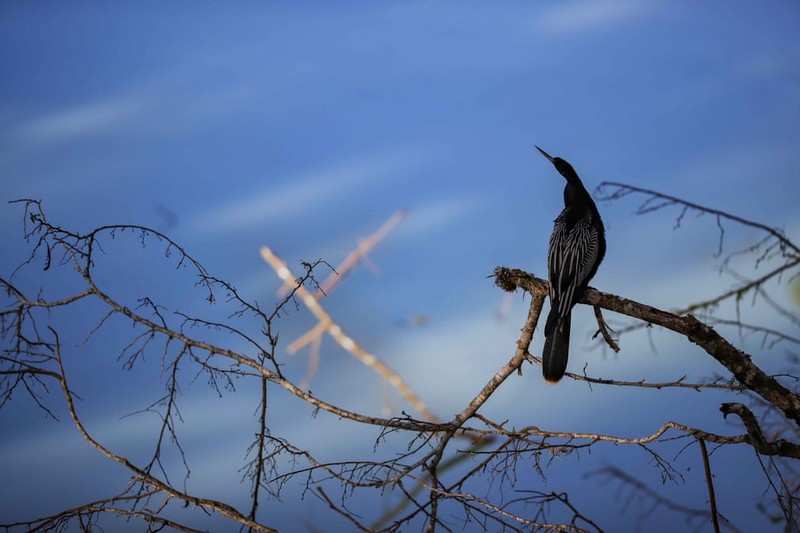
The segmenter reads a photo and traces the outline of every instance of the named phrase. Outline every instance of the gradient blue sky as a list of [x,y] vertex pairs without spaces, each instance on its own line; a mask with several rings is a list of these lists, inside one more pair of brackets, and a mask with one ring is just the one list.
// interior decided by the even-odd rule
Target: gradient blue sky
[[[800,165],[800,6],[797,2],[686,2],[602,0],[561,2],[243,3],[2,3],[0,12],[0,200],[40,198],[52,222],[78,230],[120,222],[161,228],[248,298],[270,307],[279,282],[257,253],[267,243],[299,273],[299,261],[323,258],[334,264],[399,208],[412,213],[372,255],[379,276],[362,267],[324,304],[349,334],[397,370],[441,418],[458,412],[512,354],[528,301],[516,294],[509,318],[494,319],[503,297],[486,277],[496,265],[516,266],[542,275],[551,223],[560,209],[563,181],[533,147],[534,143],[572,162],[591,191],[602,180],[626,182],[703,203],[800,234],[798,171]],[[718,272],[716,225],[711,219],[689,217],[676,232],[673,212],[636,217],[634,201],[599,205],[608,231],[608,255],[592,285],[668,309],[701,299],[731,286],[735,278]],[[69,423],[46,420],[22,394],[0,412],[0,520],[20,519],[70,506],[120,488],[126,476],[81,441]],[[536,367],[506,383],[481,412],[512,424],[640,436],[669,419],[733,435],[739,427],[719,417],[720,394],[602,389],[569,382],[546,388]],[[131,331],[116,323],[81,349],[77,345],[101,314],[90,304],[53,318],[58,327],[73,334],[68,363],[92,428],[117,450],[143,455],[152,443],[147,416],[119,418],[148,404],[160,394],[157,356],[128,373],[115,361],[115,335]],[[255,426],[256,392],[248,383],[220,399],[200,381],[184,389],[182,434],[193,466],[190,489],[247,507],[238,469]],[[646,336],[624,338],[618,357],[590,349],[591,313],[580,308],[575,316],[570,369],[605,377],[649,380],[708,377],[723,370],[694,348],[663,332],[654,332],[655,354]],[[213,318],[225,315],[225,306],[210,309],[161,252],[121,238],[109,243],[99,274],[125,303],[147,295],[172,308]],[[606,448],[603,456],[559,459],[546,485],[535,475],[522,486],[571,491],[578,505],[610,531],[635,524],[637,505],[621,511],[626,495],[581,475],[606,461],[620,461],[661,489],[658,473],[640,452]],[[277,392],[271,400],[271,430],[331,460],[370,455],[377,432],[321,415],[313,419],[299,401]],[[382,385],[328,339],[313,391],[331,402],[377,414],[383,410]],[[720,509],[747,531],[771,527],[754,508],[764,488],[756,460],[744,449],[717,452]],[[331,519],[324,505],[289,485],[283,502],[270,502],[264,518],[269,525],[298,530],[298,512],[317,525]],[[0,270],[5,277],[27,256],[18,206],[0,207]],[[705,495],[695,447],[677,459],[688,481],[662,490],[683,502],[703,508]],[[17,279],[30,294],[43,284],[51,296],[78,286],[68,268],[43,273],[32,267]],[[280,320],[283,346],[314,322],[303,309]],[[769,369],[782,368],[785,348],[762,354],[756,340],[735,339]],[[647,523],[647,530],[672,530],[678,515],[658,512]],[[756,235],[728,227],[726,252],[748,243]],[[302,376],[307,357],[280,355],[290,376]],[[784,330],[790,326],[759,308],[746,308],[754,319]],[[402,325],[415,314],[430,318],[424,329]],[[777,300],[789,301],[784,286],[775,286]],[[742,275],[753,274],[745,261],[735,266]],[[395,409],[410,409],[395,397]]]

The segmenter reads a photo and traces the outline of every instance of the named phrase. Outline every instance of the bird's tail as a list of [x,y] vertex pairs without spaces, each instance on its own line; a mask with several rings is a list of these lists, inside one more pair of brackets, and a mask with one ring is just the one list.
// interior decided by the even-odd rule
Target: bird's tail
[[565,372],[568,360],[571,319],[570,313],[563,317],[559,317],[555,310],[551,309],[545,328],[545,340],[542,359],[543,361],[543,374],[546,381],[553,383],[558,382],[563,376]]

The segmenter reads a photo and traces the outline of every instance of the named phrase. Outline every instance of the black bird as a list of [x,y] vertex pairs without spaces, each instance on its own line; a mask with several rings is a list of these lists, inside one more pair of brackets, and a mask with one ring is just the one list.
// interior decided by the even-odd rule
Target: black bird
[[554,165],[556,169],[567,181],[564,191],[564,208],[554,222],[554,228],[549,242],[548,259],[549,294],[551,306],[544,330],[545,340],[543,355],[543,372],[545,380],[555,383],[563,377],[567,366],[572,308],[581,297],[598,268],[605,254],[606,248],[604,225],[594,202],[572,166],[562,158],[552,157],[537,146],[537,150]]

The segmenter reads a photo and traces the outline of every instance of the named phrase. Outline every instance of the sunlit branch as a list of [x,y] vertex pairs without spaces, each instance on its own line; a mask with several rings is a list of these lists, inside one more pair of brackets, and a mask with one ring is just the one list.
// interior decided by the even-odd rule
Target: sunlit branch
[[[360,262],[367,258],[367,254],[375,248],[391,231],[399,222],[410,213],[406,210],[400,210],[391,216],[377,231],[367,238],[359,242],[357,248],[346,257],[317,288],[313,295],[318,301],[329,295],[351,270]],[[307,345],[321,338],[322,334],[327,330],[327,324],[320,320],[315,326],[288,345],[287,350],[289,354],[294,354]],[[285,294],[296,286],[288,282],[284,282],[278,294]],[[311,369],[308,374],[312,374]]]
[[[367,238],[360,240],[358,246],[340,263],[335,267],[333,272],[323,281],[314,293],[314,296],[319,300],[329,295],[351,270],[360,262],[366,258],[367,254],[373,250],[397,225],[403,219],[409,216],[410,212],[404,209],[396,212],[377,230]],[[294,284],[290,282],[284,282],[278,292],[279,296],[287,294],[294,288]]]
[[[437,422],[438,418],[413,391],[400,376],[374,355],[368,352],[343,332],[342,328],[334,322],[330,316],[321,306],[315,297],[300,284],[296,289],[297,294],[308,308],[324,326],[326,330],[342,348],[349,352],[360,361],[394,386],[409,403],[428,421]],[[295,278],[284,262],[267,246],[261,246],[261,256],[275,271],[279,278],[285,282],[289,282]]]
[[666,422],[651,434],[639,437],[625,437],[595,433],[545,431],[535,426],[529,426],[516,430],[508,430],[502,425],[491,421],[481,415],[474,415],[493,430],[492,434],[501,435],[517,439],[524,439],[531,436],[566,439],[570,441],[579,440],[585,440],[591,442],[606,442],[618,444],[633,444],[638,445],[651,443],[660,440],[670,430],[675,430],[685,435],[700,438],[720,444],[738,444],[748,442],[748,435],[724,436],[711,433],[675,422]]
[[627,381],[608,378],[603,378],[587,376],[584,368],[584,373],[580,374],[568,372],[565,375],[577,381],[583,381],[589,384],[609,385],[620,387],[635,387],[648,389],[657,389],[678,388],[691,389],[697,391],[704,389],[715,389],[735,391],[740,391],[744,390],[744,386],[740,384],[736,384],[721,382],[720,378],[707,383],[686,382],[687,376],[683,376],[675,380],[667,382],[649,382],[644,380],[632,381]]

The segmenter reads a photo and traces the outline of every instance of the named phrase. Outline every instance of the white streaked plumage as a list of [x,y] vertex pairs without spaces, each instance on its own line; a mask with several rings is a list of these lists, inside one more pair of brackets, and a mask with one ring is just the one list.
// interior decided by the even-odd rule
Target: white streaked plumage
[[567,316],[574,305],[576,297],[575,290],[586,282],[597,260],[600,235],[592,223],[591,217],[583,217],[569,230],[567,230],[566,213],[562,212],[555,222],[554,229],[550,239],[548,257],[548,271],[551,282],[550,295],[552,305],[557,306],[559,316]]

